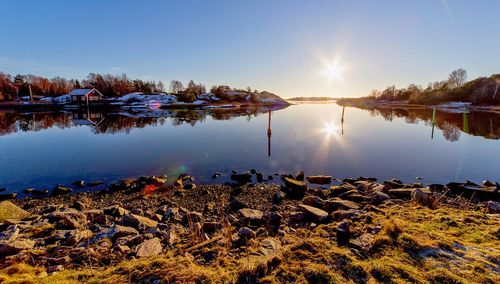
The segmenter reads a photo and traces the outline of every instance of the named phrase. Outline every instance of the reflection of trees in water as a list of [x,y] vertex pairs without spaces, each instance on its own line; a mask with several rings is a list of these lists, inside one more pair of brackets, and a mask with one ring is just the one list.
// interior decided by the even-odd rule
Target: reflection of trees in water
[[[489,112],[484,112],[456,113],[437,110],[436,113],[435,126],[442,130],[444,138],[453,142],[458,141],[462,132],[466,132],[471,135],[484,137],[488,139],[500,139],[500,114]],[[391,121],[396,117],[404,119],[406,123],[415,124],[422,122],[426,125],[432,126],[432,109],[389,109],[381,108],[379,109],[369,109],[370,115],[380,116],[389,121]]]
[[111,113],[87,112],[83,111],[69,112],[39,112],[24,114],[17,112],[0,112],[0,136],[7,135],[18,132],[37,131],[54,127],[65,128],[77,126],[83,123],[91,127],[93,132],[97,134],[129,133],[132,129],[150,126],[160,126],[165,124],[169,118],[173,126],[179,126],[183,124],[196,125],[196,123],[205,121],[206,117],[210,116],[215,120],[229,120],[235,117],[245,116],[248,121],[252,118],[267,112],[270,108],[262,107],[257,107],[253,108],[224,109],[204,110],[170,110],[157,113],[151,112]]
[[458,127],[447,121],[446,121],[442,123],[440,127],[441,128],[443,132],[443,136],[444,136],[446,140],[448,140],[452,142],[458,141],[460,137],[460,130]]

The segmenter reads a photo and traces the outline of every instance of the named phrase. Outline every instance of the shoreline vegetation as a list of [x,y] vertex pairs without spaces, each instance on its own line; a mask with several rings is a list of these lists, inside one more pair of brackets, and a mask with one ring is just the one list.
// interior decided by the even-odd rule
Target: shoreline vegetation
[[[4,283],[99,283],[103,282],[130,283],[212,282],[239,283],[340,283],[401,282],[424,283],[498,283],[500,258],[499,183],[487,181],[480,185],[469,182],[440,184],[404,183],[396,179],[378,182],[375,178],[360,177],[337,180],[330,176],[307,176],[302,172],[295,175],[268,176],[264,179],[262,173],[253,170],[246,172],[232,172],[230,184],[198,185],[194,177],[184,174],[172,180],[162,177],[148,176],[124,180],[98,192],[71,193],[67,188],[61,187],[49,197],[40,199],[25,198],[0,203],[0,280]],[[277,183],[265,183],[274,179]]]
[[467,75],[465,70],[461,69],[457,69],[450,74],[448,80],[440,81],[429,83],[426,89],[412,83],[406,88],[397,89],[394,85],[388,87],[384,90],[372,90],[369,96],[357,98],[341,98],[337,100],[337,105],[355,107],[367,109],[380,108],[432,108],[487,111],[500,112],[500,74],[494,74],[489,77],[481,77],[470,81],[466,81]]
[[292,101],[334,101],[338,98],[328,97],[294,97],[292,98],[288,98],[285,100]]
[[245,89],[232,88],[226,85],[220,85],[212,86],[208,92],[205,85],[191,81],[185,86],[179,81],[173,79],[170,83],[170,92],[167,93],[164,82],[144,81],[139,79],[131,80],[124,74],[118,76],[109,74],[105,75],[90,73],[85,80],[80,81],[75,79],[68,80],[60,77],[50,79],[33,75],[19,75],[13,76],[0,72],[0,108],[7,109],[48,109],[102,107],[107,108],[149,109],[166,108],[231,108],[255,106],[286,106],[290,104],[271,92],[254,90],[249,87]]

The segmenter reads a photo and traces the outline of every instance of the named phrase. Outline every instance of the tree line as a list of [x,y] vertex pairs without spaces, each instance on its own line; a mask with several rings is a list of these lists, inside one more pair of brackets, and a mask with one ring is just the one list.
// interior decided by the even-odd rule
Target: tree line
[[[55,77],[50,79],[40,76],[19,74],[14,76],[0,72],[0,101],[13,101],[19,98],[35,96],[36,97],[57,97],[69,93],[71,90],[81,88],[95,88],[108,97],[116,97],[135,92],[152,93],[167,92],[165,84],[161,81],[146,81],[139,79],[131,79],[125,74],[118,75],[90,73],[84,80],[70,79],[70,80],[60,77]],[[176,95],[181,101],[192,102],[196,100],[199,95],[207,93],[205,85],[190,80],[186,86],[180,81],[176,80],[171,80],[169,87],[169,92]],[[249,87],[245,90],[241,89],[235,89],[225,85],[220,85],[211,87],[210,92],[221,99],[229,99],[228,92],[238,92],[250,94],[254,99],[255,93],[259,93],[257,90],[252,91]],[[266,92],[261,92],[260,94],[268,96],[273,94]]]
[[379,100],[396,101],[406,101],[410,103],[429,105],[430,104],[436,104],[449,101],[455,101],[470,102],[475,105],[500,105],[500,74],[495,74],[488,77],[481,77],[467,82],[467,74],[466,70],[460,68],[451,72],[447,80],[432,82],[428,84],[426,88],[423,88],[419,85],[411,84],[407,87],[398,89],[394,85],[390,86],[383,90],[372,90],[367,98]]

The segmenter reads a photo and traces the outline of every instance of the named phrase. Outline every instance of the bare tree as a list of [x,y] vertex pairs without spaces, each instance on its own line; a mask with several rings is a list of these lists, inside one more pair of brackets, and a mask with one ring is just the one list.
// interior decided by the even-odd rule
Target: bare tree
[[467,78],[467,74],[465,70],[461,68],[460,68],[451,72],[448,79],[448,85],[452,88],[454,88],[459,87],[465,83]]
[[178,93],[184,91],[184,87],[182,83],[182,82],[176,80],[172,80],[170,83],[170,88],[172,93]]

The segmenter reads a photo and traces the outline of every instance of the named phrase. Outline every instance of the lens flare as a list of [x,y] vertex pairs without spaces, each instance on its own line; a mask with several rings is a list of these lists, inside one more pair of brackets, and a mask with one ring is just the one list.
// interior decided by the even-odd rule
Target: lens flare
[[332,62],[327,63],[324,70],[323,71],[323,75],[328,78],[328,80],[332,81],[335,80],[341,80],[342,78],[342,73],[344,69],[337,60],[335,60]]

